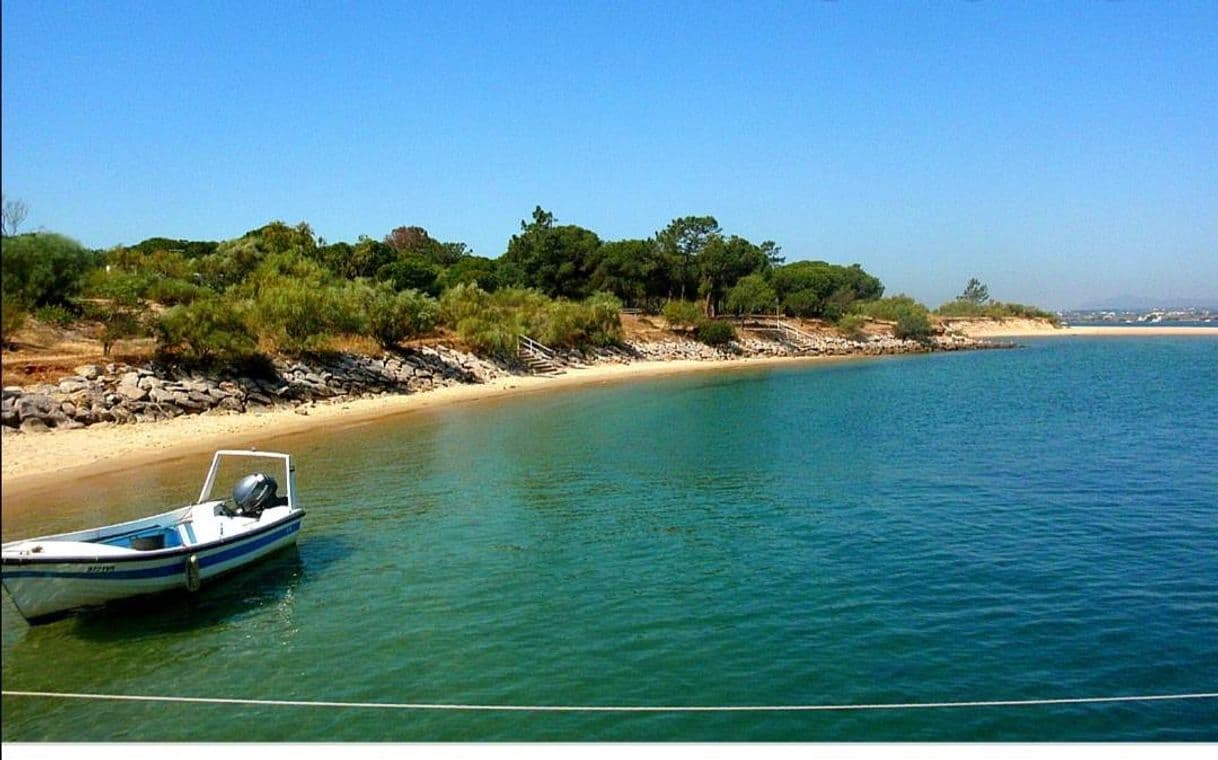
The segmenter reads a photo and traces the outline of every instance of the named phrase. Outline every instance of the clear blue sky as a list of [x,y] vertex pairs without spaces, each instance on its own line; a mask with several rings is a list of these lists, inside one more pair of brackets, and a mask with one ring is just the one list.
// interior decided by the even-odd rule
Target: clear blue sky
[[43,227],[101,248],[154,236],[222,240],[275,219],[307,222],[329,241],[382,236],[396,225],[421,225],[439,239],[465,241],[482,255],[498,256],[536,204],[607,239],[649,236],[679,215],[712,214],[727,232],[780,243],[787,258],[862,263],[888,286],[935,305],[956,295],[970,276],[981,277],[996,298],[1064,308],[1123,294],[1218,303],[1218,2],[866,2],[862,0],[717,3],[73,2],[3,1],[3,191],[31,208],[23,230]]

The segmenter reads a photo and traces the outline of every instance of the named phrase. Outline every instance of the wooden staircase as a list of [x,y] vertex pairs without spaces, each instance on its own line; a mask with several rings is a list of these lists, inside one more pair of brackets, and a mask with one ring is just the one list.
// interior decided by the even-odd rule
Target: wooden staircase
[[753,331],[773,334],[781,341],[803,353],[819,353],[822,347],[814,336],[795,326],[778,318],[772,317],[768,318],[753,316],[738,321],[739,325]]
[[518,340],[518,356],[532,374],[542,376],[556,376],[565,373],[552,349],[524,335],[519,335]]
[[816,352],[820,350],[820,346],[814,337],[810,334],[792,325],[781,320],[776,320],[776,327],[783,340],[792,345],[799,350],[805,352]]

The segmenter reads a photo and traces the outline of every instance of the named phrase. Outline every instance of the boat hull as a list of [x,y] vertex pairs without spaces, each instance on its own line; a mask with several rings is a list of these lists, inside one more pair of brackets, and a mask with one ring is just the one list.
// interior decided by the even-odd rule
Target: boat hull
[[298,511],[285,519],[234,537],[201,545],[151,552],[144,556],[103,556],[62,559],[51,557],[3,558],[3,584],[21,615],[32,622],[79,608],[101,605],[111,601],[177,590],[193,590],[215,577],[244,567],[295,542],[304,513]]

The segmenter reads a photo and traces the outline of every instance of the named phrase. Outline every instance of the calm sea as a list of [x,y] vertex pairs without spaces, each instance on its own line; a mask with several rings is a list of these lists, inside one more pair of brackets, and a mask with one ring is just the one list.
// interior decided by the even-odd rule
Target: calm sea
[[[296,549],[195,594],[29,628],[3,599],[3,689],[252,699],[512,705],[812,705],[1044,699],[1218,692],[1218,338],[1154,338],[1031,340],[1021,349],[858,361],[639,381],[445,409],[276,441],[295,454],[307,518]],[[4,741],[49,740],[807,740],[1218,740],[1218,700],[828,712],[676,713],[556,713],[107,702],[5,696],[2,723]],[[189,500],[207,464],[190,460],[109,479],[70,483],[21,507],[6,503],[5,540],[143,514]]]

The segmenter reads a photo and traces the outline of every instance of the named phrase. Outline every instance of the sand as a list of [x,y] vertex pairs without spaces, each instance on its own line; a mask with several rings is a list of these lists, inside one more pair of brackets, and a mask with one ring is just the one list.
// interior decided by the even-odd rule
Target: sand
[[258,413],[209,413],[183,416],[154,423],[118,425],[101,424],[73,430],[55,430],[38,434],[5,435],[2,444],[0,479],[8,500],[18,493],[52,481],[97,474],[120,472],[154,461],[197,453],[203,458],[219,448],[273,448],[265,444],[278,436],[330,426],[340,426],[447,405],[528,393],[538,393],[571,386],[609,383],[631,379],[703,371],[717,371],[803,362],[829,361],[831,357],[801,357],[797,358],[757,358],[717,361],[682,360],[633,362],[571,369],[557,377],[511,376],[476,385],[453,385],[425,392],[313,404]]
[[958,330],[973,338],[1023,337],[1060,337],[1103,336],[1144,337],[1169,335],[1182,336],[1218,335],[1218,326],[1207,327],[1153,326],[1071,326],[1057,328],[1042,320],[1022,319],[984,320],[951,322],[951,329]]

